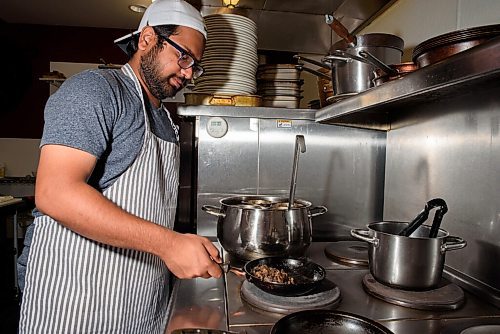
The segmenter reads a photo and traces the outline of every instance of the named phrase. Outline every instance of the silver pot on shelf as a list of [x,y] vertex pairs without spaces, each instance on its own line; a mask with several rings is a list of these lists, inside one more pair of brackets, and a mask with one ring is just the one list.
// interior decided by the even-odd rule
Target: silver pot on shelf
[[[401,63],[404,45],[404,41],[399,37],[391,34],[381,33],[372,33],[354,36],[350,34],[346,28],[337,20],[332,15],[326,15],[326,23],[343,39],[333,44],[330,49],[329,54],[323,58],[321,62],[313,60],[297,55],[295,57],[299,62],[304,61],[327,69],[331,69],[331,79],[335,96],[348,96],[360,93],[374,86],[373,82],[375,69],[382,69],[386,74],[395,74],[395,71],[388,65]],[[298,64],[302,69],[321,77],[323,76],[319,72],[307,68],[301,63]]]

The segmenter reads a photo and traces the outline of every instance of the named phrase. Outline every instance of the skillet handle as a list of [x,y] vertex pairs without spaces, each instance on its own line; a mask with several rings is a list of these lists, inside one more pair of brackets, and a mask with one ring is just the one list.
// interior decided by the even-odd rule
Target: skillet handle
[[203,205],[201,209],[209,214],[219,217],[224,217],[226,216],[224,212],[223,214],[220,209],[220,208],[210,205]]
[[374,245],[374,247],[378,247],[379,243],[379,239],[375,237],[369,237],[368,235],[369,231],[362,229],[352,229],[351,231],[351,235],[356,238]]
[[[324,214],[329,210],[324,206],[318,206],[310,209],[309,217],[314,217],[319,216]],[[314,212],[316,213],[311,212],[314,210],[319,210],[319,212]]]
[[447,251],[457,250],[463,248],[467,245],[467,242],[463,239],[459,237],[453,236],[449,236],[444,239],[445,243],[440,246],[441,253],[445,253]]

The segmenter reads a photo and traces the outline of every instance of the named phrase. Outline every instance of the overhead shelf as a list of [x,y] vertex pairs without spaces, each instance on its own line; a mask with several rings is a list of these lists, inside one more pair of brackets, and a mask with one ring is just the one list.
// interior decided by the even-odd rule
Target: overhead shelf
[[317,111],[315,116],[316,122],[374,129],[386,131],[391,129],[391,119],[404,108],[419,103],[427,103],[431,101],[480,90],[493,85],[500,87],[500,38],[495,38],[485,43],[450,57],[445,60],[422,68],[399,79],[388,82],[328,106]]
[[52,85],[58,88],[60,87],[65,80],[66,79],[60,78],[45,78],[43,77],[38,79],[41,81],[43,81],[47,82]]

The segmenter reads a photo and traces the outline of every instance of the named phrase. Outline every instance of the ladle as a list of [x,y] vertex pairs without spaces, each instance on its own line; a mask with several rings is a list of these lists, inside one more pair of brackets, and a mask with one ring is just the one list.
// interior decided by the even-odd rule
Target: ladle
[[296,135],[294,155],[291,182],[288,207],[289,210],[294,206],[295,194],[297,174],[298,163],[299,159],[299,153],[303,153],[306,152],[306,148],[304,136],[302,135]]

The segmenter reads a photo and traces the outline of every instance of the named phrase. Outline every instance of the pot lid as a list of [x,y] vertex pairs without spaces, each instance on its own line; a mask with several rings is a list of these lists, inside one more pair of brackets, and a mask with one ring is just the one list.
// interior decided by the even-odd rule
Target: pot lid
[[395,35],[382,33],[370,33],[356,36],[357,42],[356,47],[353,48],[348,46],[346,40],[341,40],[333,44],[330,49],[330,53],[336,50],[343,50],[343,51],[357,48],[362,47],[380,47],[393,48],[398,50],[402,52],[404,47],[404,41],[399,37]]

